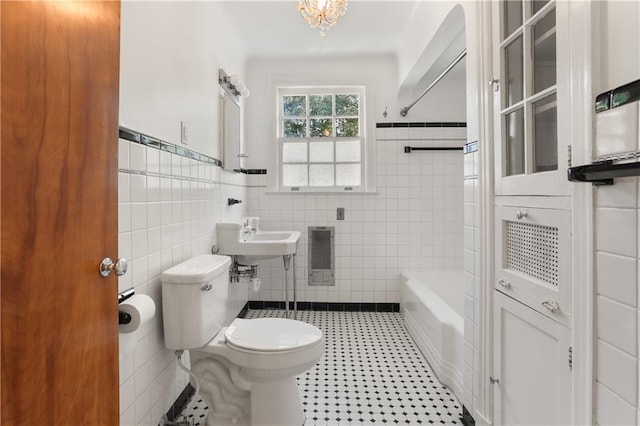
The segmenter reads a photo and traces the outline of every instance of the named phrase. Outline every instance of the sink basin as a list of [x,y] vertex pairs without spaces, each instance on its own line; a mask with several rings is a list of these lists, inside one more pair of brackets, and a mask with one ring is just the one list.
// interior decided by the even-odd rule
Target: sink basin
[[254,265],[259,261],[296,253],[297,247],[297,243],[300,237],[300,232],[296,231],[262,231],[244,232],[243,227],[238,223],[216,223],[217,245],[219,249],[219,253],[231,256],[238,256],[238,263],[246,265]]

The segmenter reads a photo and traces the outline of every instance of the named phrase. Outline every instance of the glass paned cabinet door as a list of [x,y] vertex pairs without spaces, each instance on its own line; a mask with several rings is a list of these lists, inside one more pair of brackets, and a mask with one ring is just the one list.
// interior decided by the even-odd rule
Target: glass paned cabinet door
[[563,114],[568,115],[567,111],[561,109],[565,89],[559,83],[559,67],[564,66],[558,47],[560,40],[557,36],[559,19],[565,19],[565,2],[530,0],[502,0],[494,3],[494,23],[499,29],[494,40],[494,72],[499,85],[494,87],[494,96],[496,153],[500,160],[496,165],[496,195],[562,195],[570,191],[565,177],[568,154],[568,137],[559,142],[562,132]]

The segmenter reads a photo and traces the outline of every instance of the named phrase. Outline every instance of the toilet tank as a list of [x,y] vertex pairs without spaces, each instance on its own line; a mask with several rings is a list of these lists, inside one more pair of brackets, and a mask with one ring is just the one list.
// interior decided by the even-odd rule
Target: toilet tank
[[192,349],[202,347],[216,335],[224,325],[229,286],[229,269],[231,261],[230,257],[218,255],[199,255],[172,267],[162,273],[162,300],[165,346],[170,349]]

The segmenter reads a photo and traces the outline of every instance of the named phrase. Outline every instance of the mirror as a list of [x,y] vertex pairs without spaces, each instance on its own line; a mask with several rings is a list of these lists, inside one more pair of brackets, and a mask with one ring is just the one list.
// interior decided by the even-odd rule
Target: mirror
[[239,104],[235,100],[225,93],[222,98],[222,115],[223,163],[223,169],[231,171],[241,168],[240,160],[241,158],[241,112]]

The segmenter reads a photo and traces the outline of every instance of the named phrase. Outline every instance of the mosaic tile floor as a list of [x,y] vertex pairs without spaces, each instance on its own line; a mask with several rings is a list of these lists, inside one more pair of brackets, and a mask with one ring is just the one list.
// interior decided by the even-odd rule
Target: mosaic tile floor
[[[316,325],[325,333],[326,352],[314,368],[298,377],[306,418],[305,426],[346,425],[374,425],[461,424],[461,406],[454,395],[439,382],[417,347],[404,328],[401,313],[373,312],[336,312],[300,311],[297,319]],[[195,425],[204,425],[207,407],[200,399],[185,415]],[[246,318],[275,317],[284,317],[284,311],[274,310],[251,310]]]

